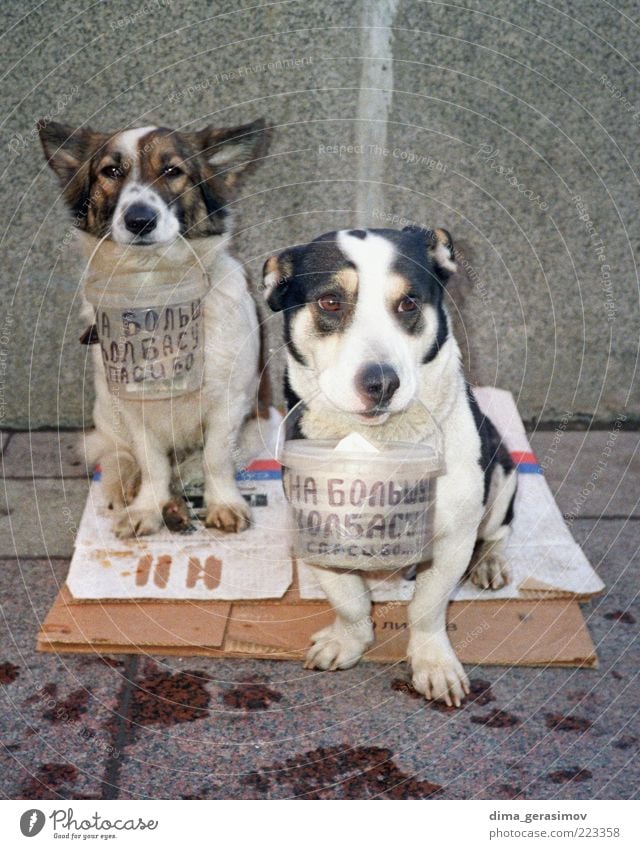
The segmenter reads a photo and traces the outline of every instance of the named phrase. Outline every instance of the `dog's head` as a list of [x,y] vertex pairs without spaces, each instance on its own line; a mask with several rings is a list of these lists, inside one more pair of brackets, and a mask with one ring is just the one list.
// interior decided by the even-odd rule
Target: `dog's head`
[[59,178],[65,198],[73,214],[75,226],[98,238],[107,235],[117,243],[149,245],[172,243],[179,234],[189,238],[217,235],[227,232],[229,224],[228,202],[242,172],[266,154],[268,137],[263,119],[250,124],[229,128],[208,127],[198,132],[181,132],[165,128],[147,127],[113,133],[99,133],[87,128],[76,129],[54,122],[41,122],[40,137],[48,163]]
[[[406,408],[418,391],[420,367],[434,360],[449,334],[447,317],[443,305],[443,289],[450,274],[456,270],[452,239],[447,231],[409,227],[401,231],[382,229],[340,231],[324,235],[306,245],[296,246],[266,260],[263,274],[267,301],[272,310],[284,312],[285,336],[291,374],[298,375],[297,385],[317,389],[338,410],[353,413],[372,424]],[[314,380],[305,382],[304,375],[313,374]]]

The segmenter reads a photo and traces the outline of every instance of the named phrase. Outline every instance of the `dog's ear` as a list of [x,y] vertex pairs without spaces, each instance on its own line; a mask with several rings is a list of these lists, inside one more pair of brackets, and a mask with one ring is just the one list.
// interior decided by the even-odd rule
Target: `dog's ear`
[[434,230],[423,229],[415,226],[409,226],[404,228],[403,232],[419,232],[424,233],[428,255],[433,262],[441,278],[446,281],[451,274],[456,272],[457,268],[455,260],[455,252],[452,238],[449,232],[441,227]]
[[251,123],[229,128],[220,128],[208,127],[195,134],[198,145],[202,154],[221,179],[231,187],[236,187],[240,175],[248,170],[250,166],[256,166],[266,154],[270,143],[270,132],[263,117]]
[[43,119],[38,124],[40,140],[48,163],[58,177],[64,188],[77,174],[82,165],[88,161],[99,144],[100,136],[88,128],[76,128],[56,122],[48,122]]
[[281,311],[284,307],[284,296],[286,292],[288,282],[293,274],[293,250],[289,249],[279,254],[269,257],[263,266],[263,276],[264,296],[269,307],[274,311]]

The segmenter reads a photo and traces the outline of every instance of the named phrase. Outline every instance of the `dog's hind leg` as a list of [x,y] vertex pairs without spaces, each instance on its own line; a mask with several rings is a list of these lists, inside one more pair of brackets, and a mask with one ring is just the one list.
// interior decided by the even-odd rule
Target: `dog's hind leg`
[[513,513],[513,506],[517,484],[517,472],[513,467],[507,471],[497,464],[492,477],[487,507],[478,532],[478,542],[469,571],[469,578],[478,588],[497,590],[509,583],[510,578],[508,566],[504,551],[509,534]]
[[371,602],[368,588],[363,578],[359,575],[317,567],[313,567],[317,579],[336,613],[336,619],[332,624],[317,632],[311,638],[312,644],[306,656],[305,668],[311,669],[332,670],[349,668],[357,663],[366,649],[373,641],[373,626],[370,614]]

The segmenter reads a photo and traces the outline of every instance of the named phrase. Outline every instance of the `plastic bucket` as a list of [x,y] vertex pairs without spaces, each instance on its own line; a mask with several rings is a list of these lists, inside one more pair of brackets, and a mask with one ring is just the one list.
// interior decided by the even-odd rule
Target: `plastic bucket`
[[209,280],[198,258],[189,245],[171,245],[172,258],[145,247],[120,246],[104,240],[93,253],[84,277],[84,293],[95,312],[95,322],[107,384],[111,392],[128,399],[162,399],[196,391],[201,387],[204,371],[204,298],[209,289]]
[[375,451],[360,452],[336,450],[339,441],[285,440],[280,452],[285,493],[290,506],[292,543],[295,556],[316,566],[362,570],[394,570],[429,559],[432,544],[436,480],[445,470],[440,429],[433,440],[415,444],[402,442],[375,442]]

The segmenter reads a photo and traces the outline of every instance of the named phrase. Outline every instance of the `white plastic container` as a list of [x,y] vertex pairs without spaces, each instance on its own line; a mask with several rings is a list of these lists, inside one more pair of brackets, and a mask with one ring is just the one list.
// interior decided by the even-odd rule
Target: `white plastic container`
[[336,449],[338,442],[298,439],[285,441],[280,454],[285,492],[290,505],[293,549],[296,557],[317,566],[362,570],[394,570],[429,559],[431,551],[436,478],[445,472],[441,435],[438,429],[435,439],[414,444],[403,442],[374,442],[376,450],[346,452]]
[[195,391],[201,387],[204,370],[204,298],[210,288],[208,278],[197,256],[187,244],[172,244],[171,257],[143,246],[123,246],[104,240],[93,254],[84,277],[84,294],[95,311],[95,322],[107,383],[111,391],[125,398],[163,399]]

